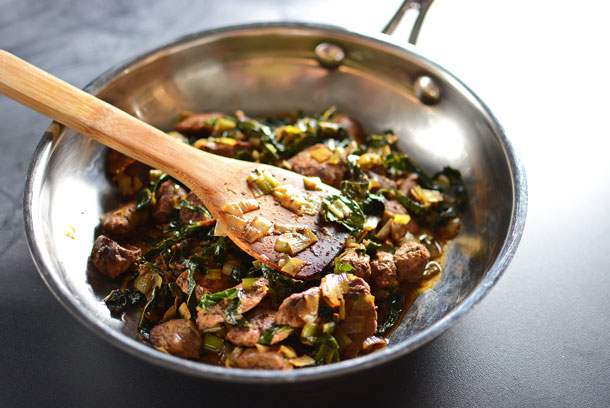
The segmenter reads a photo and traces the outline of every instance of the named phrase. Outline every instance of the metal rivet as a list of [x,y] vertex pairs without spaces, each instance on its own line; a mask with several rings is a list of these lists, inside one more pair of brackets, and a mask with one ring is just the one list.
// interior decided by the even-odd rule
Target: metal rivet
[[432,105],[436,103],[440,100],[441,92],[439,87],[435,81],[431,78],[427,76],[420,76],[415,82],[414,86],[415,94],[419,100],[423,103],[427,105]]
[[321,66],[330,69],[335,68],[341,65],[345,57],[345,54],[341,47],[334,44],[325,42],[320,44],[316,46],[315,50],[315,54],[317,59]]

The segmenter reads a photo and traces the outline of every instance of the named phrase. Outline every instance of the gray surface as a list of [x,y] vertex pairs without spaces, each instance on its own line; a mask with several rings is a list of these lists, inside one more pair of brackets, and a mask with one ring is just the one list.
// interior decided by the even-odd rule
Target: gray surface
[[[298,390],[240,388],[202,381],[159,369],[131,357],[88,332],[65,311],[42,284],[27,253],[21,214],[21,200],[26,169],[34,148],[49,120],[0,96],[0,230],[0,263],[2,270],[0,329],[0,406],[154,406],[202,403],[242,404],[267,406],[278,398],[296,400],[295,406],[336,402],[432,406],[607,406],[610,402],[609,312],[610,262],[607,240],[608,161],[605,157],[608,134],[603,96],[608,93],[608,63],[595,55],[610,33],[603,20],[604,10],[571,10],[551,2],[541,2],[519,21],[520,31],[514,32],[514,17],[521,15],[510,6],[492,7],[481,1],[448,2],[440,0],[433,5],[420,37],[421,51],[442,63],[473,87],[499,117],[525,157],[530,187],[530,209],[524,238],[515,259],[495,289],[477,308],[436,341],[398,362],[355,377],[302,387]],[[26,1],[0,1],[0,46],[80,87],[125,58],[189,32],[231,23],[285,19],[327,22],[370,31],[381,28],[396,7],[397,1],[378,2],[376,11],[353,3],[342,13],[328,13],[349,2],[247,2],[227,1],[196,5],[149,1],[139,6],[110,2],[57,1],[53,3]],[[524,64],[521,58],[534,58],[536,63]]]

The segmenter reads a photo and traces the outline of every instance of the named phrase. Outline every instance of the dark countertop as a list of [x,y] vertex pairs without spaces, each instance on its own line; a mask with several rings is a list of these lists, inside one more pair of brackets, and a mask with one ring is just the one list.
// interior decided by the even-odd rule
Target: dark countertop
[[[397,362],[358,375],[297,388],[247,387],[215,383],[177,374],[136,359],[89,332],[54,299],[39,277],[28,252],[22,216],[23,187],[28,164],[49,119],[0,96],[0,266],[2,277],[0,294],[0,407],[132,406],[238,406],[274,406],[274,401],[286,401],[292,406],[330,405],[413,406],[610,406],[610,228],[607,205],[610,198],[607,117],[610,63],[603,56],[610,30],[605,18],[610,10],[604,3],[577,8],[572,2],[540,1],[521,8],[511,2],[462,1],[454,2],[437,0],[430,10],[417,49],[457,75],[485,100],[505,127],[525,162],[530,193],[527,225],[518,252],[499,283],[478,306],[438,339]],[[300,2],[293,0],[187,2],[151,0],[146,2],[56,0],[52,2],[29,0],[0,0],[0,46],[79,87],[127,58],[191,32],[222,25],[267,20],[319,21],[368,32],[380,30],[401,1],[379,1],[374,4],[335,0]]]

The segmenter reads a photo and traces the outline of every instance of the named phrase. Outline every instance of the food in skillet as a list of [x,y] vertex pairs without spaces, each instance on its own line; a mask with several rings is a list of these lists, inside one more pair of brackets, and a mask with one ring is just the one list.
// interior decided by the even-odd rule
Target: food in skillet
[[[291,115],[253,119],[238,110],[233,117],[218,112],[186,114],[169,134],[197,148],[220,155],[284,167],[307,176],[304,181],[306,191],[315,191],[322,182],[340,189],[340,193],[318,200],[278,181],[270,171],[254,171],[246,181],[253,195],[222,208],[233,225],[218,225],[195,194],[169,176],[110,150],[106,170],[126,200],[121,206],[103,216],[90,259],[95,269],[122,284],[104,299],[112,314],[119,317],[131,309],[139,312],[138,337],[163,352],[180,357],[240,368],[287,369],[331,363],[369,353],[385,346],[389,334],[413,300],[441,274],[443,246],[459,232],[461,212],[466,203],[465,189],[458,171],[447,167],[431,176],[395,148],[396,137],[391,131],[368,135],[354,119],[331,108],[316,116]],[[327,221],[337,223],[351,233],[342,253],[320,274],[303,280],[296,277],[304,263],[293,256],[308,249],[322,232],[299,227],[298,214],[317,212]],[[281,255],[280,270],[275,270],[247,255],[223,234],[224,229],[237,226],[250,243],[270,235],[275,237],[275,250]],[[257,198],[270,194],[279,204],[295,212],[294,225],[276,225],[258,216],[247,222],[243,215],[258,208]]]

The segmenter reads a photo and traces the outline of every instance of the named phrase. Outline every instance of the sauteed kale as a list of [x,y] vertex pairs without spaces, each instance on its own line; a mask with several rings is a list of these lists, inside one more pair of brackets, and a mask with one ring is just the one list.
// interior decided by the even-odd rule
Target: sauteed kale
[[[310,191],[322,182],[338,188],[341,192],[314,204],[279,183],[269,172],[253,172],[247,181],[254,196],[222,207],[242,225],[243,235],[252,242],[265,235],[278,234],[275,249],[284,255],[280,272],[247,255],[227,238],[199,198],[176,180],[114,151],[109,152],[106,169],[125,199],[121,206],[103,216],[89,261],[100,272],[123,283],[104,299],[112,315],[119,317],[129,311],[138,313],[138,337],[161,351],[176,356],[239,368],[285,369],[330,363],[375,351],[387,344],[387,337],[411,302],[440,276],[444,245],[458,233],[461,213],[468,199],[458,170],[447,167],[431,175],[396,148],[397,137],[390,131],[369,135],[354,119],[331,108],[317,116],[291,115],[253,119],[238,111],[232,116],[217,112],[185,114],[170,135],[199,149],[216,154],[281,166],[305,175],[304,185]],[[293,256],[315,241],[317,231],[304,231],[299,226],[275,225],[259,216],[247,222],[239,216],[258,207],[257,197],[270,193],[282,205],[298,214],[312,210],[331,222],[339,223],[351,233],[342,253],[321,274],[306,280],[294,277],[303,263]]]

